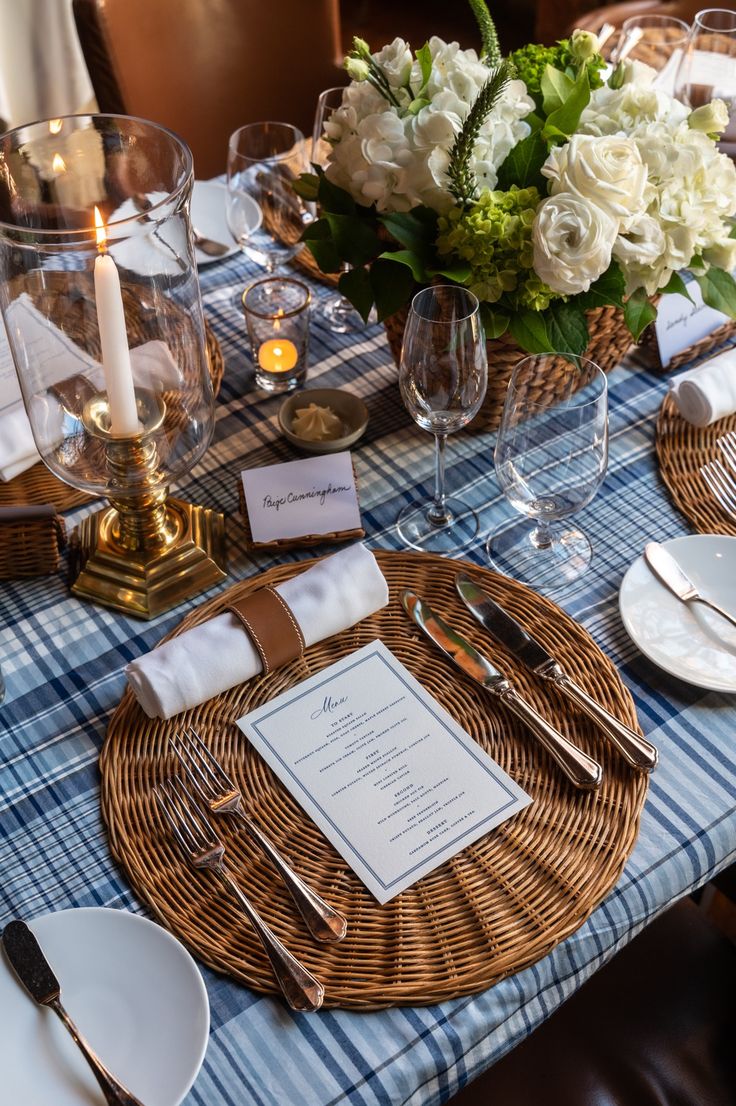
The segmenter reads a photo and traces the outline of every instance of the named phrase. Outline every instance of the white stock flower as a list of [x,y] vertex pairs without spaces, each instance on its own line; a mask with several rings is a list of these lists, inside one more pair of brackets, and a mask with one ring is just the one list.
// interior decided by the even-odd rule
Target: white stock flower
[[562,294],[572,295],[585,291],[608,268],[619,227],[618,222],[594,204],[573,193],[560,193],[544,200],[537,210],[532,230],[534,268],[539,277],[553,290]]
[[647,179],[647,171],[636,144],[627,138],[615,136],[594,137],[576,134],[565,144],[552,150],[541,171],[552,181],[550,193],[571,192],[595,204],[616,220],[625,220],[641,211]]
[[385,75],[390,86],[394,89],[403,87],[408,83],[412,70],[413,59],[411,51],[407,43],[402,39],[397,37],[388,45],[383,47],[378,53],[373,55],[374,59]]

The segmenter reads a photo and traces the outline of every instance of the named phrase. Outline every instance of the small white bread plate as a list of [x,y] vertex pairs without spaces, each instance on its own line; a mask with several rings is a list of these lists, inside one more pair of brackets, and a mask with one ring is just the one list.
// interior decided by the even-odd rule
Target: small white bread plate
[[[203,980],[191,956],[175,938],[157,924],[121,909],[81,908],[56,912],[28,921],[61,986],[61,1000],[73,1020],[106,1065],[147,1106],[179,1106],[192,1085],[204,1058],[209,1033],[209,1004]],[[0,956],[0,1010],[3,1016],[0,1037],[0,1099],[9,1106],[98,1106],[102,1098],[95,1079],[71,1037],[53,1012],[36,1004],[18,981],[3,952]]]
[[[198,266],[203,266],[228,257],[237,252],[239,248],[228,227],[226,214],[227,186],[219,181],[198,181],[194,182],[191,205],[192,226],[201,234],[229,247],[228,252],[219,257],[212,257],[195,247],[195,254]],[[260,223],[261,215],[257,204],[252,200],[252,212],[249,222],[254,230]],[[247,203],[250,197],[241,198],[241,203]]]
[[[701,603],[680,601],[655,576],[641,556],[630,566],[623,579],[619,594],[619,605],[625,628],[642,653],[665,671],[697,687],[724,692],[736,692],[736,628]],[[736,538],[716,535],[693,535],[662,542],[701,594],[736,615]]]

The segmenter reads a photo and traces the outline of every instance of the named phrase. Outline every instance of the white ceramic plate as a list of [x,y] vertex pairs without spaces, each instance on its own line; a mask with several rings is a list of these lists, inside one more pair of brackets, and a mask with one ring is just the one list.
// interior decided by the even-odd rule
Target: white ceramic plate
[[[56,912],[28,922],[61,985],[61,1001],[102,1060],[146,1106],[178,1106],[191,1087],[203,1061],[209,1032],[209,1006],[203,979],[189,954],[173,936],[156,924],[126,911],[100,908],[82,908]],[[57,1016],[33,1001],[16,978],[3,952],[0,957],[0,1100],[10,1106],[99,1106],[102,1096],[89,1068]]]
[[[215,181],[195,181],[193,189],[191,205],[192,224],[203,235],[229,246],[228,252],[219,258],[213,258],[195,247],[195,254],[198,266],[209,264],[215,261],[222,260],[237,252],[239,247],[234,241],[226,221],[226,210],[227,188],[225,184]],[[260,224],[260,210],[253,200],[252,230]]]
[[[683,604],[654,576],[641,555],[629,568],[622,582],[619,595],[620,612],[627,632],[645,655],[665,671],[697,687],[724,692],[736,692],[736,628],[700,603]],[[691,535],[661,543],[675,558],[700,592],[732,613],[736,613],[736,538],[716,535]]]

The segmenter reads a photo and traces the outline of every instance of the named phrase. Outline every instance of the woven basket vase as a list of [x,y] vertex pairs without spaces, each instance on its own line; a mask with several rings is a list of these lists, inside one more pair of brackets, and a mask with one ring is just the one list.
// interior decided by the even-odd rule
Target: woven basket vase
[[[495,430],[499,426],[506,393],[514,366],[527,355],[507,332],[499,338],[487,340],[488,370],[488,387],[481,409],[468,428],[477,431]],[[586,317],[590,339],[584,355],[607,373],[618,364],[633,343],[631,335],[626,327],[620,310],[612,306],[604,306],[587,312]],[[394,360],[399,366],[403,335],[409,311],[409,304],[385,321],[386,332]],[[549,393],[554,393],[555,382],[553,372],[549,381]]]

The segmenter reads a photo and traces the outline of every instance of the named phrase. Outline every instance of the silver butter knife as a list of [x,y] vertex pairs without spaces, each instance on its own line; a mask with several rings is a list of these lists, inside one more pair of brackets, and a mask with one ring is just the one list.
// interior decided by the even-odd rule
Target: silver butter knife
[[703,603],[736,627],[736,617],[702,595],[681,568],[673,556],[660,544],[656,542],[649,542],[645,547],[644,556],[647,563],[659,580],[679,599],[686,604],[693,601]]
[[9,960],[19,980],[37,1003],[50,1007],[59,1017],[80,1049],[91,1069],[109,1106],[142,1106],[140,1100],[127,1090],[105,1066],[79,1031],[61,1003],[60,986],[34,935],[26,923],[16,918],[6,925],[2,934],[2,941]]
[[488,691],[500,698],[510,710],[523,720],[531,732],[551,755],[568,779],[578,788],[589,790],[600,786],[603,774],[601,766],[574,745],[550,724],[519,694],[508,680],[490,661],[432,610],[430,606],[409,590],[402,590],[401,601],[407,613],[425,634],[437,646],[466,674]]
[[658,763],[658,751],[653,745],[619,720],[592,698],[570,678],[556,659],[521,625],[498,604],[464,572],[455,575],[457,591],[469,610],[494,639],[508,649],[532,672],[551,682],[593,720],[630,765],[640,770],[652,771]]

